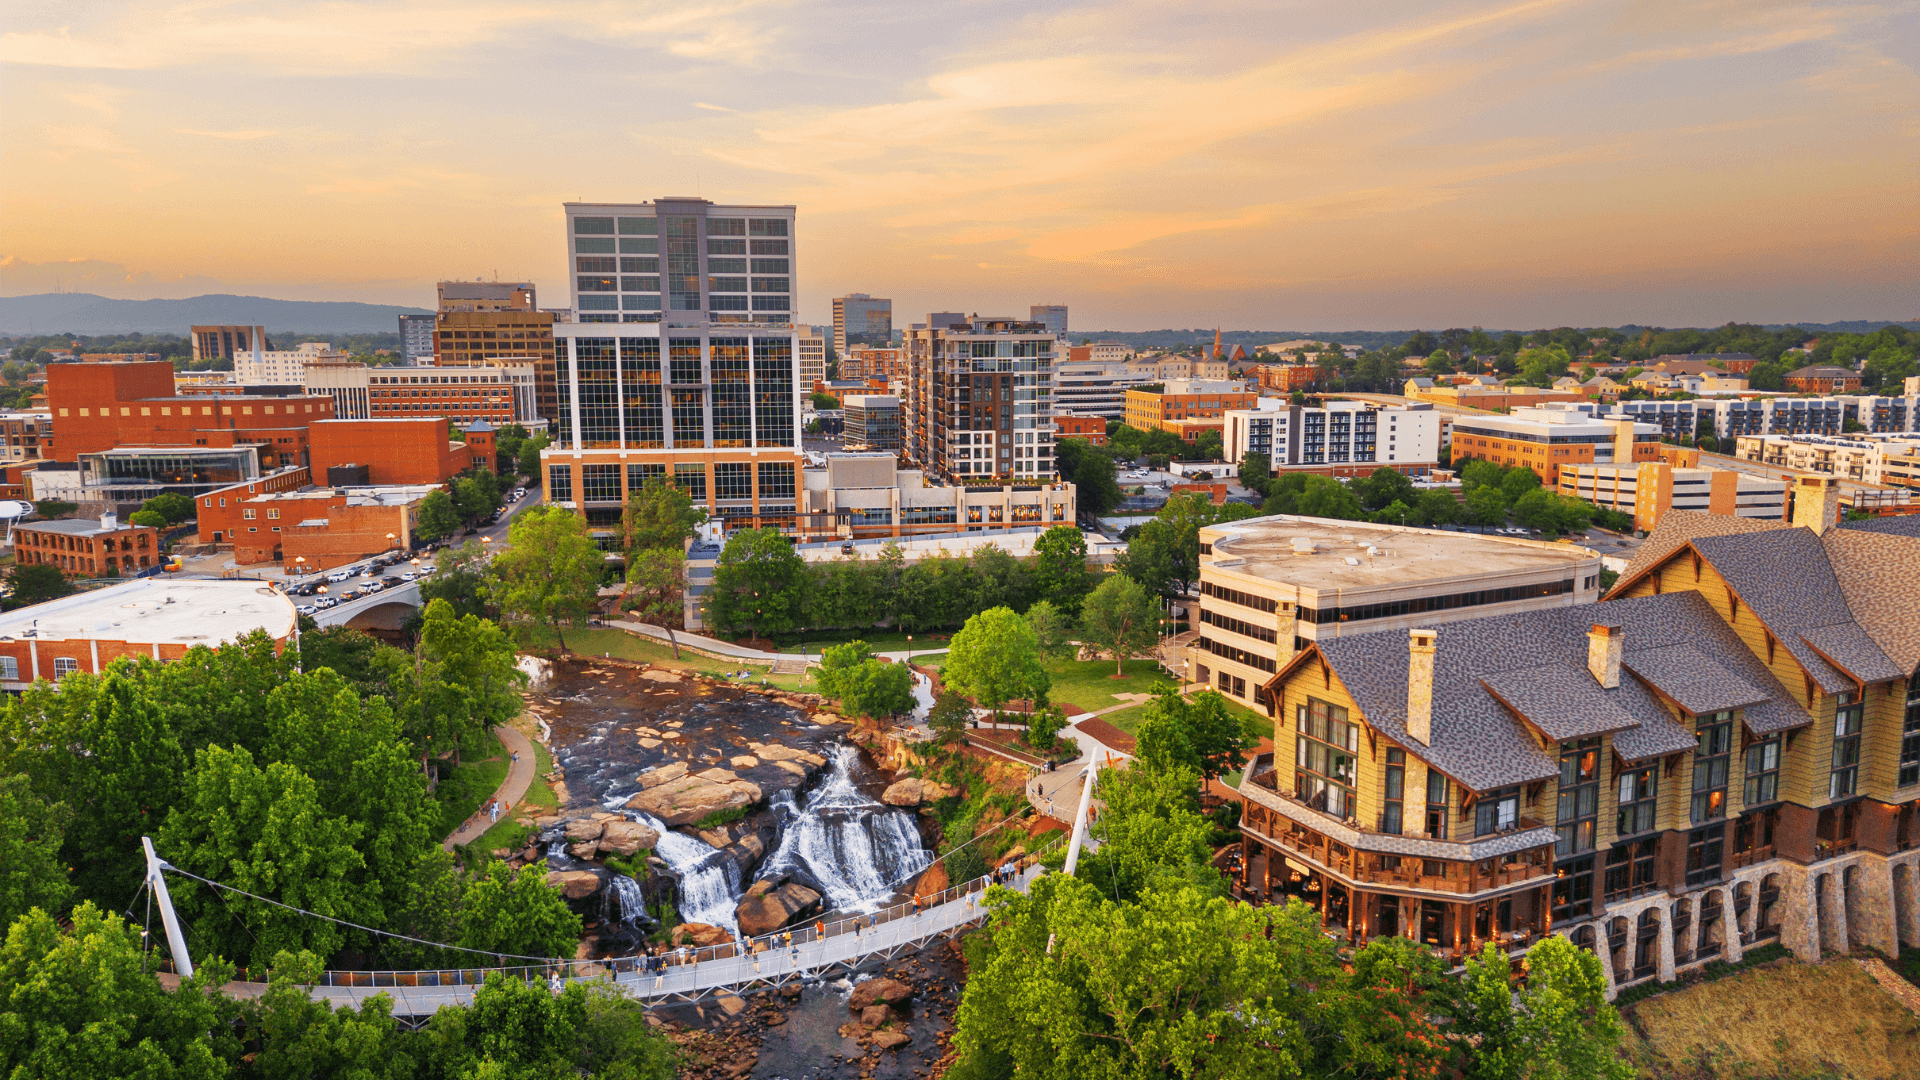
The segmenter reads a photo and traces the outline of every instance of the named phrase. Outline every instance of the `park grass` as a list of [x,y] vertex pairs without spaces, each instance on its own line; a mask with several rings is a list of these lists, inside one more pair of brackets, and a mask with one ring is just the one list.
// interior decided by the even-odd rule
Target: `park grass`
[[797,654],[804,652],[817,656],[824,647],[859,640],[866,642],[870,650],[876,652],[904,652],[911,646],[916,654],[921,650],[944,650],[950,646],[952,631],[915,633],[910,642],[905,633],[875,629],[865,632],[850,630],[817,630],[795,635],[781,635],[776,638],[782,653]]
[[1830,1077],[1857,1080],[1920,1080],[1920,1020],[1880,987],[1860,966],[1843,957],[1812,965],[1787,960],[1636,1002],[1622,1011],[1632,1029],[1626,1043],[1641,1077],[1651,1080],[1807,1080]]
[[1071,704],[1090,711],[1098,711],[1126,703],[1112,696],[1119,693],[1151,694],[1157,685],[1169,681],[1154,660],[1140,659],[1123,661],[1126,679],[1113,679],[1115,664],[1110,660],[1074,661],[1050,661],[1045,664],[1052,681],[1048,699],[1055,703]]
[[507,756],[490,734],[486,739],[497,751],[493,756],[478,760],[466,760],[450,768],[437,785],[434,794],[440,812],[438,837],[445,837],[452,834],[490,798],[507,776],[510,766]]
[[[716,659],[694,653],[683,646],[680,659],[676,660],[669,643],[614,628],[576,628],[565,631],[565,640],[569,649],[587,659],[603,655],[618,659],[723,678],[740,670],[763,671],[760,666],[744,660]],[[550,651],[557,647],[550,632],[541,627],[523,626],[529,646],[537,651]],[[768,683],[786,690],[813,690],[810,677],[797,675],[768,676]],[[756,674],[752,681],[759,683],[760,675]],[[774,658],[768,653],[768,663]]]
[[1133,706],[1100,716],[1099,718],[1129,735],[1136,735],[1139,727],[1146,717],[1148,706],[1144,704]]
[[[538,807],[538,812],[534,816],[550,815],[559,811],[557,794],[545,778],[554,768],[548,748],[538,740],[537,725],[527,722],[525,731],[533,745],[535,754],[535,775],[520,806]],[[518,813],[503,817],[470,845],[471,849],[484,854],[500,849],[514,851],[524,847],[536,830],[515,820]]]

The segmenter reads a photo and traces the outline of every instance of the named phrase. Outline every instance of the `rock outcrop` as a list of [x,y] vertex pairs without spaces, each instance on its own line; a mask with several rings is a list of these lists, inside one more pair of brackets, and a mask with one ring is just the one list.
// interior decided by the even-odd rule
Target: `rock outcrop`
[[671,932],[671,941],[676,947],[683,944],[699,947],[703,947],[724,944],[734,941],[733,936],[723,928],[701,923],[683,923],[674,927]]
[[936,781],[909,777],[895,782],[886,789],[881,798],[888,805],[907,807],[916,806],[955,794],[957,789]]
[[660,834],[655,830],[637,822],[621,819],[607,822],[598,840],[599,851],[603,854],[611,854],[623,858],[633,857],[639,850],[655,848],[660,840]]
[[750,893],[736,908],[736,918],[743,936],[752,937],[774,932],[795,918],[813,909],[820,902],[821,894],[797,883],[790,882],[757,895]]
[[[642,776],[643,790],[629,800],[626,807],[649,813],[671,826],[693,824],[714,813],[749,806],[762,800],[763,794],[759,786],[726,769],[708,769],[696,774],[684,775],[685,764],[675,764]],[[655,775],[679,767],[683,774],[673,779],[647,784]]]
[[590,871],[550,871],[546,876],[546,883],[561,890],[565,898],[571,900],[580,900],[591,896],[598,892],[602,884],[600,876]]
[[901,1003],[909,999],[913,992],[909,985],[897,979],[883,976],[870,979],[855,986],[849,998],[849,1008],[859,1014],[869,1007],[877,1004],[888,1005]]

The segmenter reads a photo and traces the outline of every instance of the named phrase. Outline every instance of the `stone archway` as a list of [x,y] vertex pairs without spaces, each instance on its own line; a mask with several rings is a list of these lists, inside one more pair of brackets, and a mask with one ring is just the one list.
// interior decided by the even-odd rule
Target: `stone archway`
[[1815,878],[1813,890],[1819,950],[1823,953],[1846,953],[1850,947],[1846,916],[1846,903],[1839,877],[1831,871],[1818,874]]
[[1692,901],[1683,897],[1670,905],[1668,919],[1675,965],[1686,965],[1694,960],[1696,928]]
[[1608,923],[1608,965],[1612,973],[1612,980],[1617,986],[1632,980],[1632,938],[1630,921],[1624,917],[1614,917]]
[[1900,944],[1911,947],[1920,947],[1920,867],[1910,861],[1892,867],[1894,912],[1896,932]]

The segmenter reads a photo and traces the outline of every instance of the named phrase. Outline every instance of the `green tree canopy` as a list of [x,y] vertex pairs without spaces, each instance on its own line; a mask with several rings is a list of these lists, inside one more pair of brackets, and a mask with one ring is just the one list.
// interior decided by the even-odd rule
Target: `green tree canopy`
[[159,513],[169,525],[194,519],[196,515],[196,504],[193,498],[185,494],[177,492],[164,492],[144,501],[140,510]]
[[460,529],[461,521],[452,497],[443,487],[430,492],[421,502],[414,534],[418,539],[430,543],[452,535]]
[[128,517],[128,523],[135,526],[159,529],[164,529],[168,523],[163,515],[157,512],[143,509],[136,511]]
[[682,550],[708,516],[705,510],[695,505],[687,491],[662,475],[649,478],[641,489],[630,494],[623,513],[624,546],[631,557],[640,552],[662,549]]
[[43,602],[72,594],[76,590],[57,566],[47,563],[17,564],[7,573],[8,593],[6,597],[6,607],[15,608]]
[[485,573],[488,559],[483,545],[476,540],[470,540],[458,548],[443,550],[436,559],[436,572],[421,579],[419,589],[422,602],[427,604],[443,599],[452,605],[456,614],[486,616],[488,612]]
[[1113,655],[1116,665],[1115,678],[1124,676],[1124,660],[1136,654],[1151,649],[1158,639],[1158,606],[1153,595],[1122,572],[1107,576],[1085,601],[1082,634],[1086,640]]
[[63,914],[74,891],[60,853],[71,812],[65,803],[48,803],[33,792],[30,778],[24,775],[0,777],[0,926],[8,926],[35,907],[57,916]]
[[807,567],[790,542],[775,528],[736,531],[728,540],[717,563],[713,581],[705,597],[707,623],[723,633],[732,634],[745,630],[751,637],[788,632],[801,624]]
[[1127,553],[1121,558],[1118,569],[1151,591],[1164,595],[1183,595],[1199,580],[1199,529],[1208,525],[1260,516],[1261,511],[1243,504],[1230,502],[1217,507],[1206,497],[1193,493],[1171,496],[1153,520],[1140,526],[1130,539]]
[[1233,716],[1223,695],[1213,691],[1203,691],[1188,698],[1178,693],[1171,685],[1158,685],[1137,734],[1136,758],[1148,769],[1162,771],[1186,769],[1212,780],[1241,769],[1245,763],[1245,755],[1258,741],[1246,731],[1243,722]]
[[1082,601],[1091,587],[1087,563],[1087,549],[1084,536],[1076,526],[1062,525],[1050,528],[1034,543],[1032,569],[1035,587],[1040,598],[1049,601],[1070,617],[1076,617]]
[[583,920],[568,908],[560,892],[545,883],[545,865],[522,866],[517,872],[503,862],[489,862],[468,887],[464,898],[461,946],[516,956],[571,958],[580,939]]
[[584,618],[596,608],[598,587],[605,572],[605,559],[577,515],[563,508],[551,506],[521,512],[511,521],[508,549],[493,556],[487,595],[507,614],[548,625],[562,649],[566,648],[561,624]]
[[950,745],[961,741],[973,711],[964,697],[944,688],[935,699],[928,716],[928,723],[938,742],[944,745]]
[[1070,639],[1071,625],[1069,618],[1063,611],[1048,600],[1039,600],[1030,606],[1024,616],[1034,632],[1040,654],[1049,660],[1063,660],[1072,658],[1075,651],[1073,643]]
[[629,554],[626,579],[627,591],[621,603],[622,608],[646,623],[666,629],[676,660],[680,656],[674,628],[683,624],[685,609],[685,552],[678,546],[635,551]]
[[988,608],[968,619],[963,629],[952,638],[944,674],[946,685],[975,699],[981,705],[997,711],[1005,702],[1019,698],[1041,701],[1050,687],[1050,678],[1042,664],[1037,638],[1028,622],[1009,607]]

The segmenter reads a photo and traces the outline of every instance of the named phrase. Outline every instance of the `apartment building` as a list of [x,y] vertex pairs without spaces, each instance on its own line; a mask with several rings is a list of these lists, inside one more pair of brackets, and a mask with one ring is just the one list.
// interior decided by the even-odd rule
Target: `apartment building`
[[1783,378],[1786,387],[1793,392],[1812,394],[1839,394],[1860,389],[1862,382],[1860,374],[1852,369],[1820,365],[1813,365],[1789,371]]
[[923,470],[899,468],[897,456],[889,453],[839,453],[824,455],[824,465],[804,469],[797,538],[821,540],[995,532],[1076,522],[1076,491],[1072,484],[929,485]]
[[361,363],[313,363],[306,367],[303,387],[310,396],[329,395],[334,401],[334,417],[341,419],[444,417],[464,424],[483,419],[497,426],[512,423],[539,429],[546,426],[537,406],[537,365],[529,362],[509,366],[371,367]]
[[398,315],[398,329],[401,342],[402,362],[408,366],[430,366],[435,362],[436,320],[434,314]]
[[1132,363],[1122,360],[1079,359],[1081,354],[1091,354],[1091,347],[1072,347],[1068,353],[1077,358],[1055,363],[1053,400],[1056,409],[1117,420],[1123,419],[1126,412],[1126,393],[1131,389],[1162,382],[1157,363]]
[[[531,366],[534,378],[534,408],[537,415],[550,421],[557,415],[558,397],[553,328],[556,318],[553,312],[537,310],[537,295],[533,283],[444,281],[437,283],[438,309],[434,318],[433,367],[512,368]],[[596,253],[585,262],[575,259],[576,266],[604,267],[611,261],[616,267],[622,263]]]
[[1234,698],[1265,707],[1264,687],[1300,653],[1317,642],[1445,621],[1514,614],[1538,608],[1593,604],[1599,597],[1600,555],[1583,547],[1539,541],[1283,515],[1202,527],[1198,624],[1185,653],[1187,682],[1207,684]]
[[1238,464],[1249,451],[1267,455],[1271,467],[1277,471],[1304,471],[1339,477],[1367,475],[1380,466],[1411,473],[1427,472],[1438,464],[1444,418],[1431,408],[1379,407],[1359,401],[1332,401],[1318,408],[1286,405],[1279,399],[1269,398],[1257,402],[1264,408],[1228,410],[1224,415],[1223,446],[1226,460]]
[[240,354],[273,349],[263,326],[219,325],[196,325],[189,328],[193,360],[236,359]]
[[1583,499],[1600,507],[1632,515],[1635,529],[1652,532],[1670,509],[1769,520],[1784,520],[1789,514],[1789,483],[1724,469],[1677,466],[1668,461],[1621,464],[1563,464],[1558,471],[1558,494]]
[[797,370],[801,387],[809,387],[826,379],[826,355],[828,338],[816,328],[808,327],[797,331],[796,339]]
[[839,378],[845,380],[879,380],[886,382],[905,379],[905,361],[907,353],[905,348],[853,345],[841,354]]
[[1655,425],[1626,420],[1599,419],[1579,411],[1564,409],[1522,409],[1509,416],[1455,416],[1451,425],[1452,460],[1457,466],[1472,458],[1488,460],[1507,469],[1521,464],[1533,469],[1545,485],[1557,486],[1560,467],[1572,464],[1622,464],[1659,461],[1660,429]]
[[861,448],[869,450],[898,450],[902,447],[901,426],[901,403],[898,396],[889,394],[850,394],[842,399],[844,414],[844,436],[849,448]]
[[575,278],[576,323],[556,323],[557,402],[553,445],[542,454],[549,502],[577,509],[603,542],[612,543],[628,493],[655,476],[670,476],[727,527],[794,526],[799,475],[800,416],[793,306],[794,206],[723,206],[701,199],[663,198],[649,204],[565,204],[568,253],[578,269],[594,259],[640,260],[634,275],[581,271]]
[[[1097,363],[1123,363],[1133,358],[1135,351],[1133,347],[1122,342],[1105,341],[1095,342],[1085,347],[1088,352],[1087,359]],[[1078,347],[1074,350],[1077,355]]]
[[306,367],[313,363],[332,363],[346,361],[347,354],[333,350],[329,342],[304,342],[289,350],[255,350],[236,354],[234,383],[243,387],[275,386],[280,387],[300,387],[304,380]]
[[907,331],[906,454],[939,482],[981,483],[995,477],[1042,481],[1054,477],[1053,370],[1057,346],[1055,332],[1039,322],[977,317],[961,323],[939,314]]
[[893,346],[891,299],[877,298],[860,292],[832,299],[834,349],[844,365],[848,351],[855,346],[888,347]]
[[1228,379],[1230,366],[1226,359],[1202,355],[1198,356],[1162,355],[1135,359],[1128,362],[1131,372],[1145,374],[1158,381],[1191,380],[1215,381]]
[[1320,368],[1315,364],[1261,364],[1255,366],[1248,374],[1255,379],[1261,389],[1286,394],[1314,389],[1320,378]]
[[42,439],[51,435],[51,416],[44,412],[23,412],[0,412],[0,462],[13,463],[37,460],[41,457]]
[[1094,445],[1104,445],[1108,442],[1107,433],[1108,422],[1106,417],[1098,415],[1083,415],[1075,413],[1056,411],[1054,418],[1056,440],[1070,438],[1082,439]]
[[96,578],[138,573],[157,564],[158,555],[158,529],[121,523],[113,512],[107,512],[96,518],[64,519],[18,523],[12,529],[17,565],[53,565],[69,578]]
[[1244,775],[1242,895],[1259,901],[1301,894],[1319,906],[1330,930],[1357,942],[1391,934],[1426,942],[1456,962],[1489,942],[1518,954],[1551,932],[1601,956],[1609,991],[1675,976],[1775,939],[1805,960],[1861,944],[1891,952],[1920,940],[1920,648],[1907,598],[1920,590],[1920,529],[1834,527],[1837,491],[1829,479],[1809,479],[1793,524],[1674,511],[1639,550],[1605,603],[1319,640],[1299,650],[1262,685],[1280,746],[1295,760],[1260,754]]
[[[1843,436],[1804,435],[1798,436],[1765,435],[1740,437],[1735,440],[1734,457],[1780,467],[1826,474],[1871,484],[1893,483],[1907,476],[1905,468],[1897,463],[1920,454],[1920,436],[1862,433]],[[1887,469],[1890,462],[1896,463],[1891,478]]]
[[1031,305],[1029,321],[1040,324],[1057,337],[1064,337],[1068,332],[1068,305]]
[[1236,382],[1220,380],[1176,379],[1166,381],[1158,390],[1151,387],[1128,389],[1125,401],[1125,421],[1127,425],[1142,430],[1168,430],[1180,435],[1185,441],[1194,441],[1203,430],[1223,430],[1225,411],[1256,408],[1259,395]]

